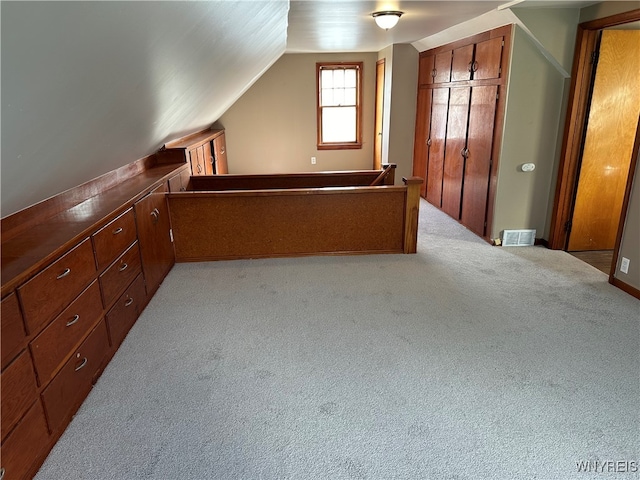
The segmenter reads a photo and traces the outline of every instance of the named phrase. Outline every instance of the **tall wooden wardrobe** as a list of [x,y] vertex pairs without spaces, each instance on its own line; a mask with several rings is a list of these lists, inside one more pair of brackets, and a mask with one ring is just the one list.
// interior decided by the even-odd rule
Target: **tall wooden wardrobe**
[[420,53],[419,60],[419,76],[413,166],[413,175],[425,178],[421,194],[428,201],[486,240],[490,234],[497,174],[498,158],[502,132],[512,26],[505,26]]

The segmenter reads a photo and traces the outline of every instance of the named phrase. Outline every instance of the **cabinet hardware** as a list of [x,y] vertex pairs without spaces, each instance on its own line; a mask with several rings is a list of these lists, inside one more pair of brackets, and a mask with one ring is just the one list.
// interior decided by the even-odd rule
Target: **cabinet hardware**
[[431,138],[428,138],[426,142],[427,146],[431,146],[432,142]]
[[223,155],[225,154],[225,150],[226,149],[222,148],[220,153]]
[[119,271],[121,272],[125,270],[129,266],[127,265],[129,264],[125,263],[123,264],[119,267]]
[[5,475],[5,468],[0,468],[0,480],[3,480]]
[[471,60],[468,64],[468,71],[470,72],[474,71],[472,69],[473,62]]
[[124,228],[120,227],[112,231],[113,235],[116,235],[122,232]]
[[467,158],[469,154],[469,152],[468,148],[463,148],[460,153],[462,157]]
[[66,325],[68,327],[73,325],[79,321],[80,317],[77,313],[76,315],[74,315],[73,319],[67,322]]
[[434,68],[431,73],[431,75],[435,80],[435,78],[437,74],[437,69]]
[[472,71],[475,72],[478,70],[478,63],[477,61],[473,61],[472,67]]
[[67,276],[71,273],[71,269],[70,268],[66,268],[63,272],[56,277],[57,279],[61,279]]
[[134,299],[133,298],[129,298],[125,303],[124,306],[127,307],[131,305],[134,301]]
[[156,208],[155,207],[153,211],[157,214],[156,215],[160,216],[159,215],[160,213],[158,209]]
[[159,219],[158,214],[157,212],[156,214],[155,208],[150,214],[153,218],[153,224],[157,224]]
[[76,367],[75,370],[76,372],[84,368],[88,361],[87,357],[84,357],[84,358],[81,364]]

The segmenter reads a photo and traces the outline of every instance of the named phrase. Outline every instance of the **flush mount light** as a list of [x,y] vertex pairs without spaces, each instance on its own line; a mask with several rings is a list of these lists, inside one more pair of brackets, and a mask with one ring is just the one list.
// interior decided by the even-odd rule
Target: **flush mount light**
[[377,25],[381,28],[387,30],[394,27],[398,22],[401,16],[405,12],[397,11],[380,11],[372,14],[373,17]]

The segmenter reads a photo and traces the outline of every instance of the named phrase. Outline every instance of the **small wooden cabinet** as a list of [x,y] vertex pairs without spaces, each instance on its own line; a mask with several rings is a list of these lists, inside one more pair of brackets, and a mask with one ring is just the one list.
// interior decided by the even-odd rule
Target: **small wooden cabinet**
[[196,133],[168,143],[164,147],[163,152],[168,153],[175,151],[181,152],[185,162],[189,164],[192,176],[228,174],[228,167],[226,143],[224,130],[217,130],[213,129]]
[[168,209],[166,199],[164,194],[167,189],[164,183],[134,204],[143,269],[147,293],[150,297],[155,292],[164,278],[175,262],[175,257]]

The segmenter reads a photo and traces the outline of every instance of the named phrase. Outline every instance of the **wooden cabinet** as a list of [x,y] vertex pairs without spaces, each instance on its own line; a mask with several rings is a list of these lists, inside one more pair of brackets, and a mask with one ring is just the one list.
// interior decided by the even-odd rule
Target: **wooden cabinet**
[[169,192],[175,192],[186,191],[188,188],[191,174],[190,169],[182,169],[179,173],[171,177],[168,181]]
[[[189,180],[189,171],[183,163],[165,163],[168,157],[158,164],[143,162],[118,172],[117,178],[126,177],[115,186],[109,182],[101,193],[96,193],[97,185],[81,186],[54,198],[2,219],[2,278],[1,347],[2,359],[0,408],[2,412],[2,441],[0,458],[6,479],[31,478],[84,399],[102,370],[148,302],[142,271],[141,244],[138,239],[135,202],[142,197],[152,199],[146,215],[158,216],[158,228],[148,231],[143,228],[148,256],[156,241],[166,249],[168,240],[172,260],[164,259],[160,270],[153,270],[154,262],[149,262],[152,282],[159,283],[173,263],[173,252],[169,237],[168,216],[163,197],[168,178],[187,172],[185,186]],[[86,198],[81,210],[77,210],[79,198]],[[151,238],[162,230],[162,239]],[[147,195],[151,191],[157,191],[159,195]]]
[[506,77],[511,26],[503,27],[425,52],[420,54],[413,175],[426,177],[424,196],[428,201],[459,221],[477,234],[484,237],[490,229],[491,209],[495,195],[495,181],[497,169],[497,150],[502,128],[504,105],[501,96],[506,87]]
[[196,133],[168,143],[164,147],[163,152],[170,153],[173,151],[183,152],[185,162],[189,164],[193,176],[224,174],[228,173],[228,167],[225,134],[225,130],[215,129]]
[[168,209],[165,195],[166,187],[162,185],[134,205],[138,232],[140,249],[142,260],[142,268],[145,280],[147,293],[150,296],[155,292],[162,281],[175,262],[175,258]]
[[213,140],[213,155],[215,166],[213,174],[228,174],[228,166],[226,148],[226,144],[225,135],[223,131],[222,134],[218,135]]

